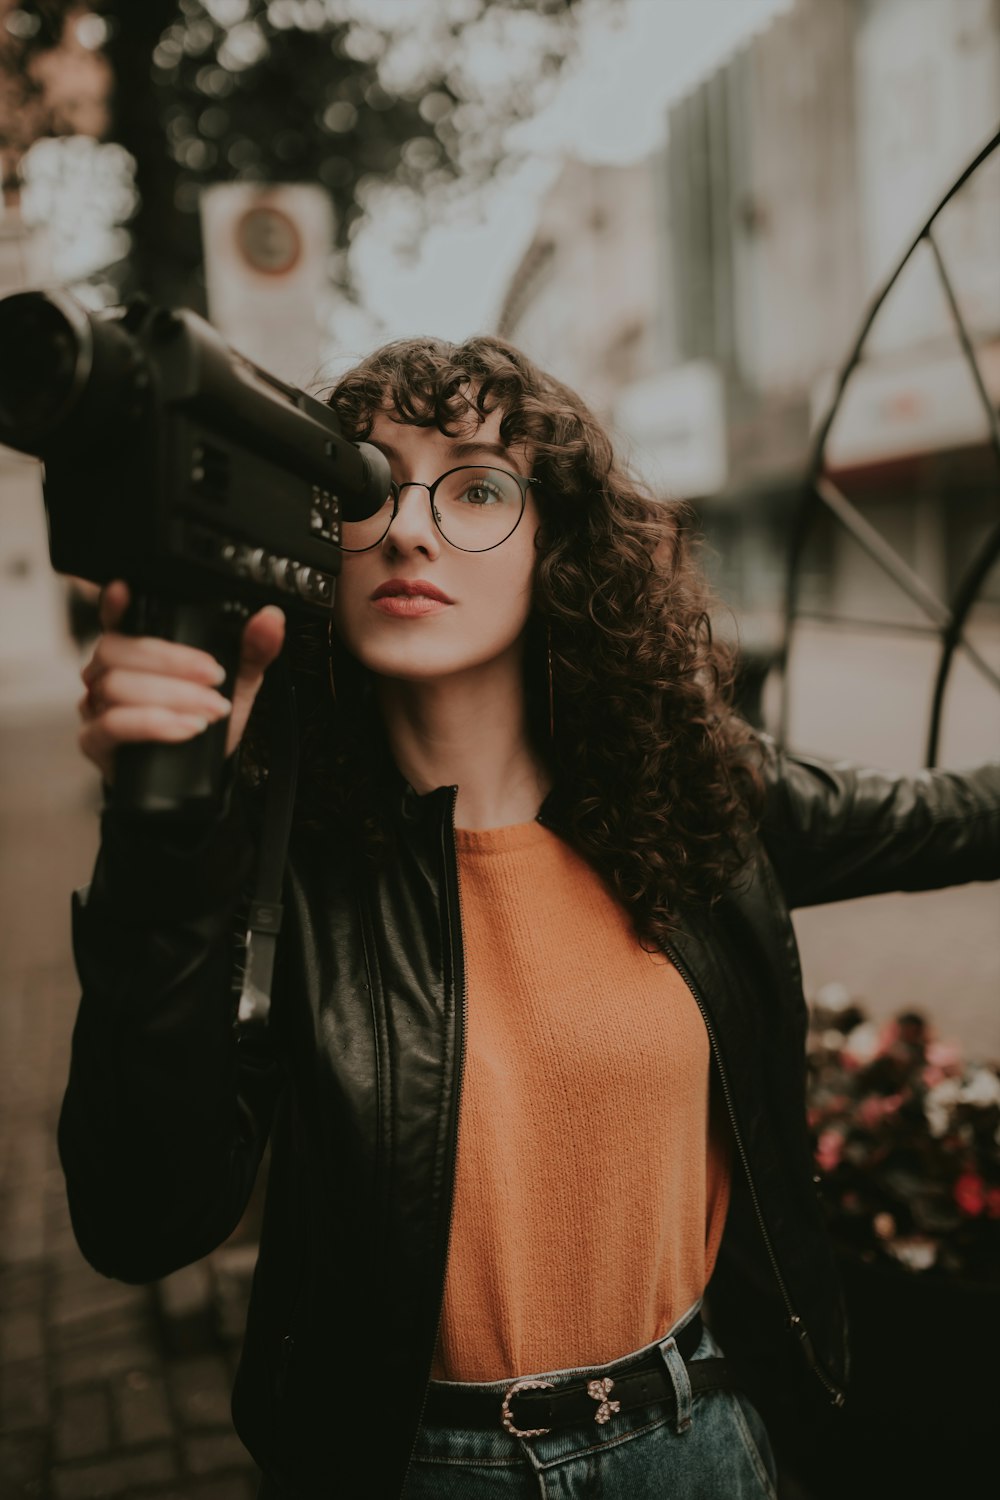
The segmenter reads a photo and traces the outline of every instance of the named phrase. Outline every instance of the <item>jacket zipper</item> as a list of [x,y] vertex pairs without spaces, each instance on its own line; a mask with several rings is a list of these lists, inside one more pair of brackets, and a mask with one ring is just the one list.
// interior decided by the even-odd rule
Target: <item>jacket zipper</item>
[[770,1238],[751,1171],[749,1160],[737,1122],[730,1089],[713,1026],[702,998],[690,972],[673,947],[664,943],[663,950],[673,963],[689,988],[702,1016],[719,1076],[734,1138],[747,1182],[757,1222],[776,1282],[787,1312],[787,1328],[797,1337],[806,1362],[828,1393],[834,1406],[841,1407],[845,1400],[844,1392],[830,1379],[818,1360],[812,1340],[801,1318],[795,1311]]
[[287,1384],[289,1369],[294,1348],[294,1337],[288,1332],[282,1339],[277,1370],[274,1385],[274,1393],[276,1398],[280,1400],[284,1397]]
[[[464,955],[461,950],[461,941],[456,941],[453,916],[457,915],[459,940],[461,933],[461,897],[458,870],[457,836],[455,832],[455,812],[459,787],[452,785],[449,823],[452,843],[453,862],[450,870],[446,861],[446,892],[449,936],[453,955],[453,968],[460,971],[460,1019],[457,1029],[458,1051],[455,1098],[449,1148],[451,1174],[453,1179],[456,1158],[461,1085],[464,1068],[467,1012],[467,988]],[[451,1237],[452,1214],[449,1206],[449,1221],[441,1279],[438,1315],[430,1361],[427,1368],[417,1426],[400,1493],[404,1495],[414,1459],[419,1433],[427,1403],[432,1367],[442,1324],[444,1291]],[[450,881],[453,871],[455,906],[453,914]]]

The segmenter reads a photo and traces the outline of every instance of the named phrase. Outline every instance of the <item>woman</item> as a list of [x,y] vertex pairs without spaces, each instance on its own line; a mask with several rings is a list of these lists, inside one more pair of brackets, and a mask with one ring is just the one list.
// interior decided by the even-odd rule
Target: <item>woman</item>
[[128,590],[104,590],[104,634],[83,674],[81,747],[111,782],[119,743],[186,738],[228,711],[232,775],[213,827],[185,840],[123,823],[107,810],[90,893],[74,898],[74,946],[83,992],[59,1136],[76,1236],[96,1268],[129,1281],[155,1278],[212,1250],[239,1222],[268,1135],[273,1151],[260,1254],[233,1406],[237,1429],[264,1471],[263,1497],[712,1497],[775,1495],[771,1441],[843,1399],[847,1353],[835,1274],[811,1175],[803,1096],[805,1013],[789,907],[891,889],[932,887],[1000,874],[1000,768],[905,778],[785,757],[728,708],[729,662],[709,631],[706,590],[690,558],[678,511],[645,498],[616,464],[607,437],[579,399],[505,343],[484,337],[458,347],[425,339],[386,347],[344,378],[330,397],[349,434],[382,447],[395,489],[377,518],[348,528],[329,640],[312,625],[289,631],[304,743],[272,1011],[270,1064],[243,1058],[231,1032],[241,904],[249,887],[271,699],[261,680],[283,643],[281,612],[265,609],[248,621],[232,708],[212,690],[214,662],[195,650],[115,632]]

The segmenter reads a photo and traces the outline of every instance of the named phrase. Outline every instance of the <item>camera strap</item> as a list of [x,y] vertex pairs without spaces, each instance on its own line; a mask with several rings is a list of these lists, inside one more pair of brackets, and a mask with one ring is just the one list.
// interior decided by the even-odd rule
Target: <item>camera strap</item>
[[287,702],[285,710],[274,715],[273,728],[255,887],[248,914],[244,975],[237,1014],[237,1026],[241,1041],[263,1035],[269,1019],[276,947],[282,921],[282,888],[297,782],[299,753],[295,693],[288,664],[283,651],[269,670],[275,673]]

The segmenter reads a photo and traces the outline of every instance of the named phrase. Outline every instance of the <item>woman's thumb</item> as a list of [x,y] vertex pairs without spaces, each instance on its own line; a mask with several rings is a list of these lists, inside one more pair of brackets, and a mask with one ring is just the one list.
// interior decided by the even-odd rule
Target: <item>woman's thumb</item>
[[241,650],[240,676],[255,675],[264,671],[279,654],[284,643],[286,624],[285,615],[278,606],[268,605],[250,617],[244,628]]

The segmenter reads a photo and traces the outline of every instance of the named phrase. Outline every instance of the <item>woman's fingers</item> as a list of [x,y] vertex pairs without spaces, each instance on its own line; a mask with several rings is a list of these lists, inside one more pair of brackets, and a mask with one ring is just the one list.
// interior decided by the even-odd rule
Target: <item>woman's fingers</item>
[[114,580],[105,585],[101,592],[98,607],[98,616],[102,630],[107,631],[113,629],[120,621],[130,601],[130,592],[127,584],[122,580]]
[[124,581],[114,580],[102,590],[99,611],[103,632],[80,675],[86,690],[77,707],[83,726],[77,738],[82,752],[99,766],[107,782],[112,780],[115,747],[121,743],[152,741],[181,741],[203,731],[210,724],[228,715],[226,755],[239,744],[266,670],[283,647],[286,617],[277,606],[267,606],[252,616],[244,626],[232,702],[218,690],[226,679],[223,667],[208,651],[152,636],[129,636],[116,630],[131,597]]
[[267,668],[280,652],[285,637],[285,616],[277,606],[267,606],[250,617],[244,628],[241,645],[241,655],[233,692],[233,707],[227,739],[226,754],[232,753],[241,738]]
[[181,742],[203,732],[209,726],[206,717],[178,714],[166,709],[146,706],[141,708],[118,706],[95,715],[78,733],[78,744],[82,752],[97,766],[108,783],[113,782],[115,750],[123,743],[150,742]]
[[250,677],[265,670],[278,655],[283,645],[285,633],[285,617],[281,609],[273,605],[268,605],[249,618],[244,628],[241,650],[240,675]]
[[232,705],[223,694],[199,681],[180,676],[163,675],[117,667],[109,669],[93,678],[81,703],[81,711],[88,711],[92,715],[116,706],[153,706],[206,718],[213,721],[229,713]]
[[197,648],[151,636],[131,637],[112,630],[99,638],[90,659],[79,675],[88,688],[101,676],[116,668],[147,672],[156,676],[184,678],[212,686],[224,681],[224,669],[211,654]]

